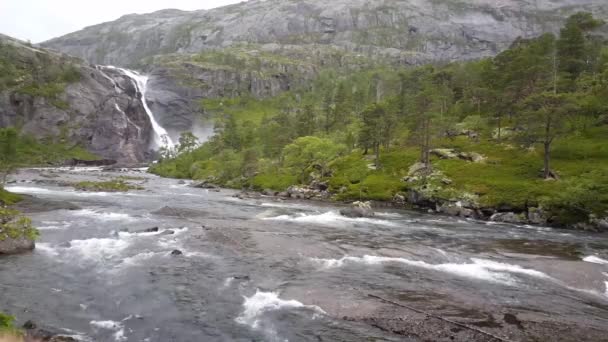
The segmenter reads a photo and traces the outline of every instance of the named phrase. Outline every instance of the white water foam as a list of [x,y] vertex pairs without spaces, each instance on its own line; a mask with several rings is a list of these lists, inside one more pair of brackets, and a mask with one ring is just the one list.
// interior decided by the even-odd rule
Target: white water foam
[[94,321],[94,320],[89,323],[95,328],[100,329],[104,329],[114,331],[113,337],[115,341],[121,342],[127,340],[124,330],[124,326],[122,323],[109,320],[105,321]]
[[[67,195],[83,197],[104,196],[111,195],[107,192],[88,192],[76,191],[71,189],[65,188],[60,190],[48,189],[39,187],[27,186],[11,186],[6,188],[6,190],[16,193],[24,194],[41,195],[56,195],[63,196]],[[112,193],[115,194],[122,194],[120,193]]]
[[278,293],[274,292],[262,292],[257,290],[255,294],[250,297],[244,297],[245,300],[243,304],[244,310],[240,316],[236,318],[236,322],[242,324],[249,326],[255,330],[259,327],[261,317],[265,312],[284,309],[303,308],[311,309],[317,313],[326,314],[320,307],[312,305],[306,305],[296,300],[286,300],[280,299]]
[[608,260],[605,260],[600,258],[596,256],[588,256],[584,258],[583,257],[583,261],[591,263],[608,265]]
[[36,228],[39,230],[60,230],[65,229],[71,226],[71,222],[67,221],[41,221],[41,225],[37,225]]
[[16,193],[27,194],[49,194],[53,193],[51,190],[43,188],[38,187],[20,186],[7,186],[4,188],[8,191]]
[[232,283],[235,279],[235,277],[230,277],[226,278],[223,284],[223,288],[228,288]]
[[278,208],[296,209],[311,208],[312,208],[310,205],[294,203],[271,202],[270,202],[264,202],[260,204],[261,207]]
[[487,260],[472,258],[472,263],[458,264],[454,263],[436,264],[432,264],[422,261],[412,260],[404,258],[386,257],[366,255],[362,257],[356,257],[346,256],[340,259],[320,259],[316,258],[310,259],[315,263],[320,264],[322,268],[326,269],[342,267],[347,263],[356,263],[370,265],[377,265],[390,262],[405,264],[411,266],[453,274],[459,276],[510,285],[514,285],[516,281],[510,274],[522,274],[539,278],[551,278],[542,272],[530,269],[526,269],[518,265],[514,265]]
[[144,252],[137,254],[133,256],[124,258],[121,264],[119,265],[123,267],[126,266],[136,266],[156,256],[166,255],[166,253],[162,252],[153,252],[147,251],[149,252]]
[[94,218],[103,221],[132,221],[136,219],[128,214],[121,213],[109,212],[102,212],[96,211],[89,209],[83,209],[79,210],[71,211],[72,214],[76,216],[82,216]]
[[400,218],[403,216],[399,214],[398,213],[384,212],[376,212],[375,215],[380,217],[393,218]]
[[71,246],[66,249],[77,253],[84,259],[94,261],[111,259],[129,247],[130,243],[127,241],[119,239],[103,238],[91,238],[93,239],[79,240],[74,240],[70,242]]
[[351,218],[343,216],[336,212],[331,211],[319,214],[310,214],[300,213],[297,215],[282,215],[274,217],[262,217],[263,220],[269,220],[284,221],[302,223],[308,223],[324,225],[334,225],[344,223],[348,223],[352,224],[359,223],[364,223],[389,226],[398,226],[396,223],[384,220],[367,218]]
[[57,171],[63,173],[67,172],[71,173],[92,172],[99,172],[103,171],[104,167],[94,166],[64,166],[62,167],[50,167],[32,168],[28,168],[28,170],[49,171]]
[[58,256],[59,254],[55,248],[50,245],[52,244],[46,243],[36,243],[35,248],[36,251],[39,251],[51,256]]

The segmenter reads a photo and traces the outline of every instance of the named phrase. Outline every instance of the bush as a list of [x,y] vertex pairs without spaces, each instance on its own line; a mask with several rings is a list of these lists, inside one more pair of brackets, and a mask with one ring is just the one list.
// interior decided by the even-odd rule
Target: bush
[[260,191],[265,189],[269,189],[279,191],[284,191],[292,185],[298,184],[297,177],[293,175],[287,174],[279,174],[272,173],[268,174],[259,174],[253,178],[251,184],[254,189]]
[[24,216],[21,216],[20,212],[15,210],[0,208],[0,240],[3,240],[7,238],[15,239],[23,237],[33,240],[35,240],[39,237],[39,233],[37,229],[33,227],[30,219]]

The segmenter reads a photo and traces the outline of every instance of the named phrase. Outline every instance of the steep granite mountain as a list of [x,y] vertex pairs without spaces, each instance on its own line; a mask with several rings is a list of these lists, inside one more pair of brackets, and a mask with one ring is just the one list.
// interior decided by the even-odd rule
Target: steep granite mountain
[[93,63],[129,66],[141,65],[145,57],[174,53],[197,53],[204,50],[237,45],[243,43],[268,44],[323,44],[368,55],[389,55],[407,64],[441,60],[461,60],[493,55],[504,49],[517,37],[530,37],[546,32],[555,32],[569,14],[582,10],[593,12],[598,18],[608,18],[608,3],[604,0],[331,0],[252,0],[212,10],[188,12],[173,10],[166,10],[144,15],[127,15],[115,21],[101,24],[43,43],[44,46],[83,58]]
[[344,70],[356,70],[375,63],[418,64],[426,62],[471,59],[493,55],[506,48],[518,37],[533,37],[545,32],[557,32],[566,17],[580,10],[592,11],[597,17],[608,19],[608,3],[604,0],[299,0],[253,0],[207,11],[166,10],[144,15],[127,15],[115,21],[101,24],[45,42],[42,46],[83,58],[91,63],[135,67],[149,73],[148,103],[158,120],[175,139],[181,131],[195,130],[202,111],[200,99],[249,95],[258,98],[274,96],[281,92],[309,85],[321,69],[329,67]]
[[21,134],[30,135],[38,139],[51,139],[57,141],[64,141],[84,147],[93,153],[101,157],[128,163],[144,161],[148,156],[152,129],[149,118],[142,104],[138,90],[133,81],[118,70],[90,65],[77,58],[33,47],[14,39],[0,35],[0,127],[12,126],[18,128]]

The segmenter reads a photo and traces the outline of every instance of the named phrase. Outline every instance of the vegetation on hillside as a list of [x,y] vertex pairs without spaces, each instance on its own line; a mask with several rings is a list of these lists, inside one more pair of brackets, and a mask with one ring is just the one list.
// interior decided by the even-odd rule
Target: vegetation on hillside
[[[67,85],[79,81],[81,77],[80,71],[71,63],[57,63],[52,60],[60,57],[40,52],[33,48],[18,49],[10,43],[4,43],[0,41],[0,92],[9,89],[18,93],[46,98],[50,103],[59,108],[63,109],[67,109],[68,105],[61,97]],[[28,53],[27,57],[23,57],[23,53]]]
[[[586,220],[591,215],[607,216],[608,211],[608,44],[593,32],[603,24],[587,13],[579,13],[569,18],[559,36],[547,34],[534,39],[519,39],[507,50],[495,57],[477,61],[399,69],[379,66],[356,72],[344,73],[334,69],[325,69],[307,89],[296,89],[273,98],[257,99],[246,96],[202,101],[203,108],[216,117],[216,135],[200,147],[169,154],[152,168],[152,172],[165,176],[210,180],[228,187],[284,190],[291,185],[325,181],[337,200],[365,199],[388,200],[412,190],[425,192],[428,196],[454,201],[472,201],[483,207],[523,211],[532,207],[541,207],[553,214],[552,220],[557,224],[569,224]],[[420,177],[403,182],[417,162]],[[466,156],[462,158],[450,158],[449,154]],[[449,156],[435,149],[447,149]]]
[[7,176],[19,167],[30,166],[40,166],[60,163],[68,159],[91,160],[98,158],[83,148],[66,143],[64,138],[45,138],[39,140],[31,136],[25,135],[20,135],[16,129],[12,128],[0,128],[0,204],[13,204],[21,200],[21,197],[4,190],[4,186]]

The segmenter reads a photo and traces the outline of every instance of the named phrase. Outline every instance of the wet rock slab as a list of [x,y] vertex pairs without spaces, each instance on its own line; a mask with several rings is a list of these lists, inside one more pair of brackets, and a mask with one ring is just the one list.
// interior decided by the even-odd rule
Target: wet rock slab
[[12,208],[26,214],[45,212],[53,211],[58,210],[78,210],[82,208],[70,202],[66,201],[56,200],[42,199],[37,197],[26,195],[21,195],[24,199],[12,207]]

